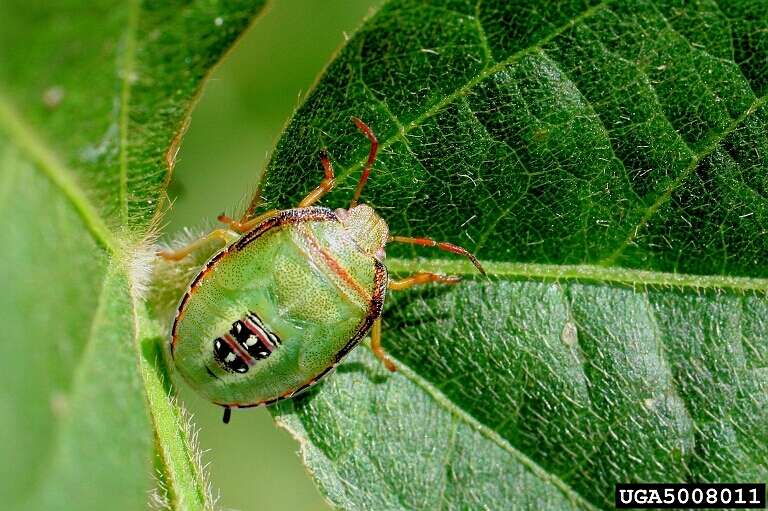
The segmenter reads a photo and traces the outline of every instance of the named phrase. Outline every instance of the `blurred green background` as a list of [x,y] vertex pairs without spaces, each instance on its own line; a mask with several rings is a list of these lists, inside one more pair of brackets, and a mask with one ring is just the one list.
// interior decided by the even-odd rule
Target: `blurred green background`
[[[169,217],[166,231],[170,237],[184,228],[202,229],[212,224],[220,212],[235,212],[248,201],[283,126],[337,49],[379,2],[375,0],[275,0],[212,75],[192,116],[192,123],[183,143],[170,191],[175,203]],[[220,491],[219,505],[222,509],[257,510],[320,510],[329,509],[310,479],[298,456],[298,445],[285,431],[277,429],[266,409],[234,411],[231,424],[224,426],[221,421],[221,409],[198,398],[188,388],[182,388],[182,397],[200,429],[200,447],[205,450],[214,493]]]

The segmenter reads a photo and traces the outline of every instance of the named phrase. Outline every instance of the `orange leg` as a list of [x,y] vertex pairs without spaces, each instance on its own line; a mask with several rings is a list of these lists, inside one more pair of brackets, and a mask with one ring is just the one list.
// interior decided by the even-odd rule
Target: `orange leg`
[[374,354],[387,369],[392,372],[396,372],[396,366],[392,360],[387,356],[381,345],[381,318],[377,318],[374,322],[371,332],[371,348]]
[[333,168],[326,151],[324,149],[320,154],[320,158],[324,169],[325,176],[321,183],[301,201],[298,205],[299,208],[308,207],[315,203],[334,188],[335,184],[335,178]]
[[367,161],[357,185],[352,199],[350,205],[350,209],[357,205],[363,189],[368,179],[377,156],[378,144],[378,140],[370,128],[360,119],[356,117],[352,117],[352,120],[360,131],[369,139],[371,144]]
[[429,247],[435,247],[441,250],[461,255],[467,257],[478,270],[485,275],[485,271],[478,259],[474,255],[463,248],[453,244],[445,242],[440,242],[427,238],[420,238],[397,236],[391,236],[389,241],[394,242],[398,242]]
[[264,220],[273,216],[279,212],[279,210],[274,209],[266,212],[256,217],[246,220],[237,221],[223,214],[219,215],[217,219],[226,225],[232,230],[241,234],[245,233],[249,231]]
[[158,251],[157,255],[165,259],[173,261],[178,261],[184,258],[199,248],[207,244],[213,240],[220,240],[224,245],[238,238],[237,234],[231,231],[224,229],[217,229],[183,247],[175,250],[164,250]]
[[432,282],[437,282],[447,284],[455,284],[460,282],[462,278],[455,276],[449,276],[428,272],[419,272],[400,280],[392,281],[388,282],[388,289],[395,291],[404,290],[416,285],[424,284]]

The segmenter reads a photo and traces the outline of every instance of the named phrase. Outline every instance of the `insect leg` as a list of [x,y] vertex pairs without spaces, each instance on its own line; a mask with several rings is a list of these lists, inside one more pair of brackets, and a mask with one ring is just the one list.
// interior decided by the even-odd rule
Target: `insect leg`
[[224,245],[240,237],[235,233],[225,229],[216,229],[181,248],[173,250],[170,249],[157,251],[157,255],[165,259],[173,261],[178,261],[214,240],[220,240]]
[[374,354],[389,371],[394,372],[396,371],[396,366],[392,360],[387,356],[381,345],[381,318],[377,318],[374,322],[371,332],[371,348]]
[[256,217],[243,221],[237,221],[226,215],[222,214],[217,217],[218,220],[226,225],[234,231],[242,234],[247,232],[263,221],[277,214],[280,210],[274,209],[266,212]]
[[388,286],[389,290],[397,291],[407,289],[413,286],[433,282],[437,282],[447,284],[455,284],[460,282],[462,278],[455,276],[449,276],[428,272],[420,272],[399,280],[389,281]]
[[478,270],[485,275],[485,271],[478,259],[474,255],[463,248],[453,244],[445,242],[440,242],[427,238],[419,238],[399,236],[391,236],[389,240],[391,242],[397,242],[437,248],[446,251],[467,257]]
[[335,185],[335,178],[333,168],[326,151],[322,150],[320,153],[320,157],[324,170],[325,175],[319,186],[318,186],[303,199],[298,205],[299,208],[310,206],[319,200],[324,195],[333,189]]
[[352,120],[360,131],[369,139],[371,144],[367,161],[357,185],[352,199],[350,205],[351,208],[357,205],[363,189],[368,179],[377,156],[378,144],[378,140],[370,128],[360,119],[356,117],[352,117]]

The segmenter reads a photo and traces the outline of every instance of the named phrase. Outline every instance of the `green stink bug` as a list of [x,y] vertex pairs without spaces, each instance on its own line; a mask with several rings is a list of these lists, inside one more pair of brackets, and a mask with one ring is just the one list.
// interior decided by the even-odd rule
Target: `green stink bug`
[[396,367],[381,348],[380,317],[387,289],[394,291],[429,282],[456,283],[460,278],[422,271],[402,280],[390,280],[384,263],[386,243],[399,242],[434,247],[468,257],[483,274],[483,268],[474,256],[461,247],[425,238],[390,236],[387,224],[370,206],[357,203],[377,156],[378,141],[370,129],[358,118],[352,120],[371,142],[369,155],[348,209],[333,210],[312,205],[334,187],[334,171],[325,150],[320,155],[326,177],[294,209],[269,211],[256,217],[251,206],[239,222],[222,215],[218,218],[229,227],[215,230],[181,249],[160,251],[162,258],[179,261],[212,239],[220,239],[227,244],[205,264],[190,284],[178,305],[171,329],[171,353],[177,369],[197,392],[225,409],[224,422],[228,422],[230,409],[266,405],[297,395],[331,372],[370,330],[372,352],[393,372]]

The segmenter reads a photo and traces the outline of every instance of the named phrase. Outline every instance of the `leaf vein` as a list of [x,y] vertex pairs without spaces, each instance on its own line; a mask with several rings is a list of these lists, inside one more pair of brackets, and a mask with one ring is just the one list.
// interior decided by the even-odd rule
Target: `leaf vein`
[[736,53],[734,43],[734,35],[733,28],[731,24],[731,20],[723,9],[720,4],[720,0],[713,0],[712,4],[717,10],[720,14],[725,20],[728,28],[729,39],[731,59],[739,68],[743,76],[743,71],[736,61]]
[[474,16],[473,16],[475,24],[482,47],[484,51],[484,57],[487,62],[493,62],[494,60],[491,48],[489,44],[486,32],[482,24],[480,13],[481,9],[482,0],[477,0],[474,10]]
[[648,207],[638,223],[631,228],[627,237],[612,254],[600,263],[606,265],[612,265],[629,245],[636,239],[640,230],[654,217],[658,210],[670,200],[672,195],[697,168],[700,162],[719,148],[721,143],[732,133],[739,128],[741,124],[764,105],[768,99],[768,95],[758,98],[736,119],[724,130],[715,136],[699,153],[695,153],[693,160],[689,165],[652,204]]
[[556,475],[547,471],[530,458],[516,448],[506,439],[480,422],[473,416],[461,408],[436,388],[427,380],[412,370],[401,361],[396,360],[399,373],[423,390],[441,406],[453,416],[467,424],[470,428],[484,436],[513,457],[532,473],[542,480],[550,483],[572,502],[585,508],[593,510],[599,509],[582,496],[568,484]]
[[[465,95],[486,78],[516,62],[526,55],[541,48],[545,44],[575,25],[599,12],[607,6],[607,0],[603,1],[589,8],[566,23],[558,27],[546,36],[530,46],[516,52],[494,65],[485,68],[474,77],[440,100],[429,105],[426,110],[406,125],[402,131],[393,135],[382,141],[379,146],[380,150],[387,148],[397,140],[399,135],[404,135],[418,127],[426,120],[432,117],[457,100]],[[337,174],[336,182],[342,182],[354,172],[362,167],[366,160],[365,157]]]
[[[676,138],[685,148],[692,158],[695,156],[695,152],[675,127],[675,124],[664,109],[662,100],[656,88],[652,79],[644,68],[629,60],[608,48],[602,40],[595,33],[595,41],[606,54],[609,57],[625,64],[630,68],[636,70],[642,83],[652,95],[655,101],[654,108],[654,115],[647,120],[659,117],[667,123],[673,132]],[[600,102],[592,104],[592,108],[600,106]],[[594,34],[594,32],[590,27],[586,27],[586,30]]]
[[[77,362],[73,369],[70,388],[64,391],[67,402],[71,402],[73,397],[84,380],[84,372],[91,367],[85,364],[94,348],[95,340],[99,332],[95,327],[105,313],[106,301],[108,286],[113,270],[110,265],[106,270],[102,280],[94,310],[90,323],[90,328],[81,353]],[[56,459],[64,441],[62,434],[63,426],[60,421],[59,426],[55,428],[55,436],[46,452],[47,461],[38,465],[44,469],[36,479],[33,487],[37,489],[41,488],[49,478],[49,474],[56,473]],[[66,415],[62,418],[62,422],[67,420],[70,416]]]
[[459,422],[458,417],[454,415],[452,422],[451,434],[445,450],[445,456],[442,463],[443,467],[442,476],[442,482],[436,502],[438,503],[438,511],[442,511],[445,500],[445,494],[448,484],[449,473],[448,473],[453,452],[456,446],[456,438]]

